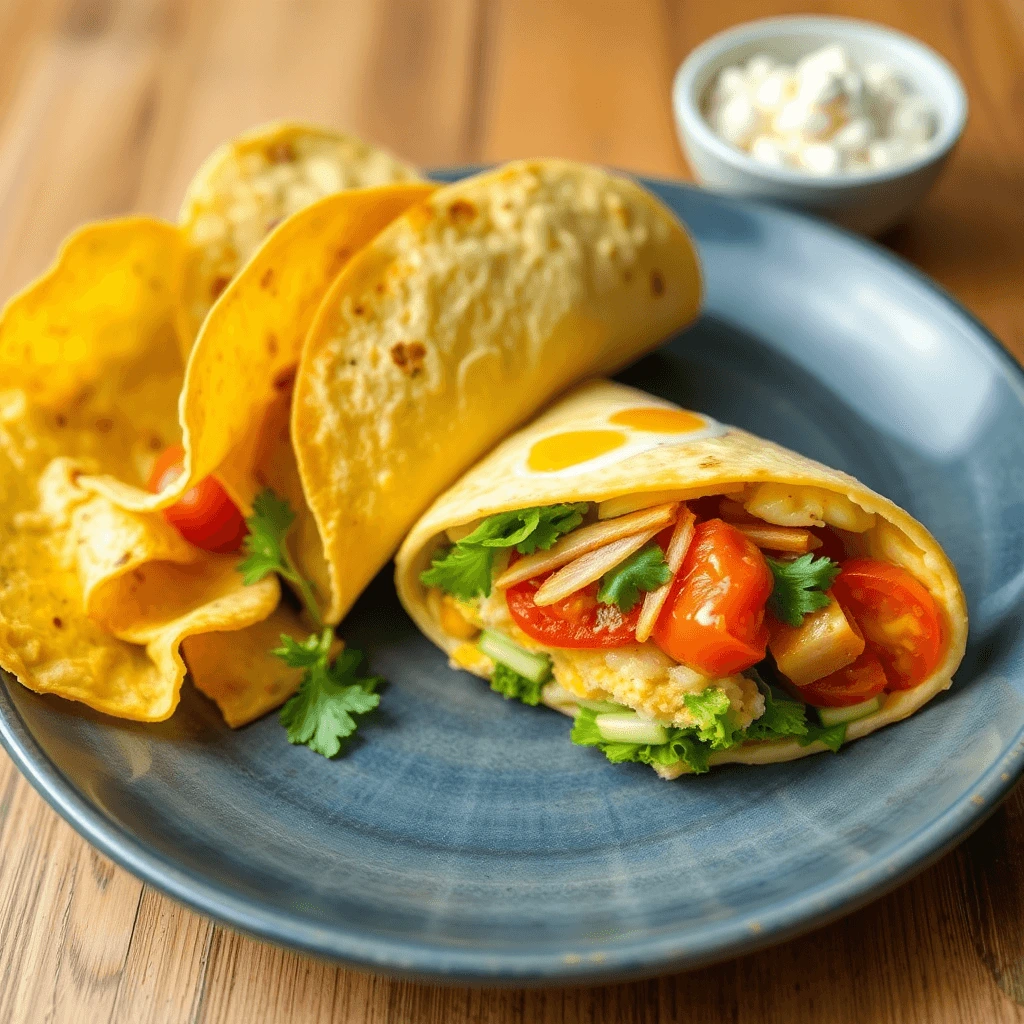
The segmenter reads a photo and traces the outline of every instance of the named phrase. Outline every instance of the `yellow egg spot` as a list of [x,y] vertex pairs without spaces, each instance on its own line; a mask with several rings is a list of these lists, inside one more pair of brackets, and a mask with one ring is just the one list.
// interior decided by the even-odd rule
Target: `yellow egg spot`
[[695,413],[686,410],[656,407],[642,407],[622,410],[610,416],[610,422],[617,425],[627,426],[637,430],[669,434],[693,432],[704,428],[707,424],[705,418]]
[[535,443],[530,452],[527,462],[530,469],[540,472],[554,472],[588,461],[622,446],[626,441],[626,436],[622,431],[606,430],[583,430],[567,432],[546,437]]

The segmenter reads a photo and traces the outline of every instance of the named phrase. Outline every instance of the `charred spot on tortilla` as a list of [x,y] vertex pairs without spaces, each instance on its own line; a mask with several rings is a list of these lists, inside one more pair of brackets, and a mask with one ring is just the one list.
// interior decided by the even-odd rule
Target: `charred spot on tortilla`
[[115,567],[121,567],[127,564],[131,558],[131,551],[125,551],[114,563]]
[[699,468],[704,469],[710,469],[718,467],[720,464],[720,460],[714,456],[707,456],[699,461]]
[[266,152],[267,159],[273,164],[277,164],[294,162],[296,158],[296,152],[294,146],[289,142],[277,142],[267,147]]
[[113,429],[114,423],[112,419],[108,417],[99,417],[95,422],[96,429],[101,433],[107,433]]
[[356,316],[361,316],[365,314],[365,306],[361,303],[356,303],[353,308],[353,314]]
[[421,371],[426,352],[425,346],[419,342],[411,342],[407,344],[403,342],[398,342],[390,350],[391,358],[395,365],[410,377],[418,375]]
[[60,617],[54,616],[52,620],[53,626],[58,629],[63,628],[63,622]]
[[59,428],[63,428],[67,426],[67,417],[63,414],[57,414],[55,418],[55,425]]
[[272,333],[268,333],[266,340],[266,347],[269,355],[274,356],[278,353],[278,343],[276,335]]
[[657,269],[653,269],[650,275],[650,283],[652,296],[659,297],[664,294],[665,288],[665,282],[661,273]]
[[279,391],[286,391],[292,387],[296,378],[297,366],[293,365],[282,370],[275,377],[273,383],[274,388]]
[[477,214],[477,209],[475,205],[467,200],[461,199],[457,199],[448,206],[448,216],[451,221],[456,224],[469,222],[475,218]]
[[223,274],[217,276],[212,280],[210,288],[211,298],[217,299],[230,282],[231,278]]
[[269,266],[260,279],[260,287],[266,289],[270,287],[274,277],[274,268]]

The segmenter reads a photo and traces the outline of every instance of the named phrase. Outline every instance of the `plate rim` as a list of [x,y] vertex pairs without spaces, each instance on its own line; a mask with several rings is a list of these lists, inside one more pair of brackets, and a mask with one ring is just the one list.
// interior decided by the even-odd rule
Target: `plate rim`
[[[577,955],[567,948],[536,953],[501,952],[437,946],[425,940],[368,936],[337,921],[321,925],[232,893],[169,858],[111,819],[79,792],[39,745],[14,703],[5,672],[0,677],[0,743],[36,792],[84,839],[138,879],[193,910],[241,933],[351,967],[394,976],[452,984],[528,986],[611,982],[697,968],[762,949],[823,926],[875,900],[925,869],[981,825],[1011,790],[1024,769],[1024,727],[1006,744],[975,784],[907,838],[871,857],[865,866],[839,882],[830,880],[757,914],[739,914],[692,931],[678,928],[658,936],[623,941],[599,953]],[[706,198],[758,214],[802,221],[804,228],[843,240],[916,280],[968,322],[987,353],[1024,394],[1024,369],[980,320],[926,274],[880,244],[813,217],[774,205],[718,195],[674,179],[624,172],[645,185],[683,192],[700,192]],[[452,180],[482,168],[454,167],[428,172]]]

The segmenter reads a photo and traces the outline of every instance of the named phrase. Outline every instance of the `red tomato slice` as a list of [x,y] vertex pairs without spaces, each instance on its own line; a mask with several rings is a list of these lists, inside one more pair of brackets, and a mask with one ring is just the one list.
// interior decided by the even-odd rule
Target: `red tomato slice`
[[885,690],[888,684],[886,673],[877,655],[866,649],[853,663],[808,685],[793,688],[803,700],[816,707],[842,707],[854,705],[870,699]]
[[676,660],[716,677],[730,675],[752,666],[765,657],[768,632],[764,624],[765,605],[773,586],[773,577],[759,549],[736,528],[720,519],[711,519],[699,524],[682,566],[675,579],[654,632],[654,640],[664,652]]
[[935,601],[926,588],[905,569],[899,566],[866,558],[857,558],[845,561],[833,587],[835,596],[854,618],[864,635],[868,649],[877,656],[888,678],[890,690],[910,689],[922,682],[938,665],[942,651],[941,617]]
[[642,602],[638,602],[629,613],[621,614],[616,607],[599,604],[596,597],[600,585],[596,582],[553,605],[540,607],[535,604],[534,595],[549,573],[541,577],[509,587],[506,591],[506,600],[512,618],[523,632],[539,642],[551,647],[568,648],[608,648],[625,646],[636,642],[635,633]]
[[[242,515],[219,483],[210,475],[183,494],[176,503],[163,510],[164,518],[175,527],[185,540],[205,550],[217,553],[230,553],[238,550],[247,531]],[[168,448],[158,457],[151,473],[148,485],[150,491],[157,493],[172,483],[183,471],[184,450],[179,444]]]

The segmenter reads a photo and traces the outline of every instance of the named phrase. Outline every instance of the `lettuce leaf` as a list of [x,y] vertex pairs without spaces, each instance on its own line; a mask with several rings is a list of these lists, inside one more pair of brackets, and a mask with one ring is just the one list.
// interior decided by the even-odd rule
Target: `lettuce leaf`
[[490,688],[494,691],[501,694],[507,699],[517,699],[527,705],[534,706],[540,703],[543,682],[535,682],[517,673],[512,669],[497,661],[490,682]]

